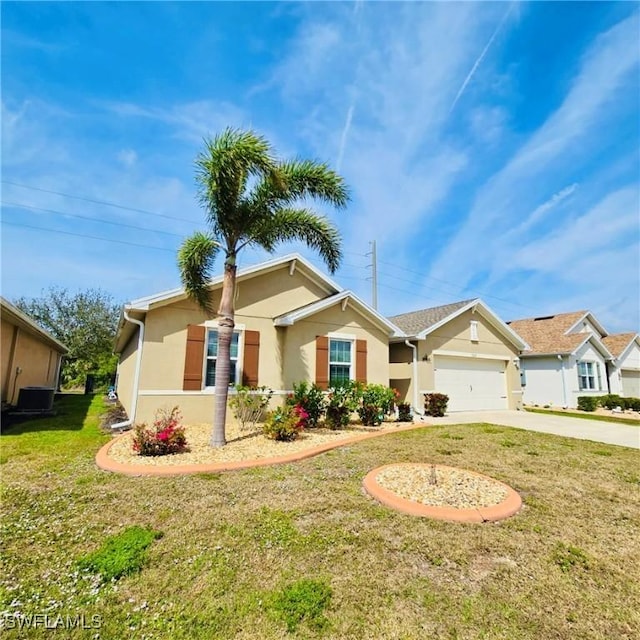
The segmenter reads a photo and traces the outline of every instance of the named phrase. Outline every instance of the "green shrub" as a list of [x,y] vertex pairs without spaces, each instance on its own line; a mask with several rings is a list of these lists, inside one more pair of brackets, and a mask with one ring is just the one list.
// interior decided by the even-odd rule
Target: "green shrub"
[[266,437],[279,441],[292,441],[298,438],[304,427],[307,416],[306,411],[298,405],[294,406],[285,405],[284,407],[280,407],[268,414],[264,423],[263,432]]
[[413,418],[411,410],[411,405],[408,403],[400,403],[396,406],[398,406],[398,422],[411,422]]
[[578,396],[577,403],[578,409],[585,411],[591,412],[595,411],[598,405],[598,398],[594,396]]
[[300,624],[304,622],[313,630],[319,631],[325,629],[328,625],[328,621],[324,613],[332,597],[332,589],[326,582],[308,579],[301,579],[277,592],[272,598],[269,607],[273,615],[285,623],[288,632],[295,632]]
[[361,390],[361,404],[357,410],[363,425],[369,426],[373,426],[381,424],[385,414],[390,411],[396,397],[396,392],[390,388],[380,384],[368,384]]
[[425,399],[424,406],[425,414],[434,417],[442,417],[445,415],[449,398],[446,394],[436,393],[423,394]]
[[298,384],[294,383],[293,388],[293,394],[288,397],[287,402],[293,406],[297,405],[302,407],[308,415],[306,427],[313,427],[317,426],[325,411],[326,400],[323,392],[315,383],[310,385],[303,381]]
[[140,456],[158,456],[179,453],[187,449],[187,444],[184,427],[180,425],[181,416],[178,407],[176,406],[171,409],[161,408],[156,413],[153,428],[148,429],[145,423],[136,424],[134,428],[133,448]]
[[633,411],[640,412],[640,398],[630,397],[624,398],[625,404],[625,408]]
[[77,566],[81,569],[100,575],[105,582],[113,580],[139,571],[142,567],[146,558],[146,551],[153,541],[162,537],[163,533],[139,526],[132,526],[127,528],[119,534],[109,537],[98,550],[80,558],[77,562]]
[[357,409],[360,403],[362,391],[362,385],[354,381],[349,381],[340,385],[331,387],[328,392],[325,425],[331,429],[339,429],[348,425],[350,419],[351,413]]
[[618,407],[624,409],[626,404],[625,399],[615,394],[608,394],[602,396],[598,398],[598,404],[603,407],[607,409],[612,410]]
[[240,385],[236,385],[236,394],[229,397],[229,404],[237,420],[239,421],[241,430],[255,430],[256,424],[264,419],[264,412],[268,405],[273,394],[272,390],[265,386],[257,387],[249,387]]

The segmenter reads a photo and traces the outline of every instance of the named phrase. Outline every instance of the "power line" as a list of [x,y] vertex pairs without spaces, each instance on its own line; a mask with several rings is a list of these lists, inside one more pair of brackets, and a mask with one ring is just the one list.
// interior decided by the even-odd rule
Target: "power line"
[[173,220],[195,224],[202,224],[202,221],[196,221],[189,219],[180,218],[147,210],[131,207],[107,201],[98,200],[66,193],[55,191],[18,183],[6,180],[1,180],[2,184],[6,184],[35,191],[52,194],[96,204],[114,207],[120,209]]
[[3,224],[37,230],[61,234],[83,238],[98,240],[143,248],[153,249],[175,253],[176,249],[171,249],[149,245],[124,241],[89,235],[53,229],[13,222],[5,220],[0,220],[0,223]]
[[[457,284],[443,279],[435,278],[424,273],[398,266],[388,262],[383,261],[379,261],[379,263],[396,268],[408,273],[412,273],[422,277],[455,287],[457,289],[463,291],[467,288]],[[512,305],[530,309],[534,309],[534,307],[515,302],[478,290],[475,292],[481,296],[482,296],[500,301]],[[420,286],[424,286],[426,285],[405,280],[406,282]],[[385,274],[391,277],[397,277],[390,274]],[[433,288],[447,293],[445,290]],[[402,278],[398,278],[399,280],[403,280]]]
[[124,227],[141,231],[164,234],[174,236],[180,238],[184,238],[184,235],[162,230],[146,228],[114,221],[98,219],[90,216],[85,216],[39,207],[4,201],[1,205],[6,206],[45,212],[56,214],[64,216],[77,218],[103,224],[108,224],[120,227]]

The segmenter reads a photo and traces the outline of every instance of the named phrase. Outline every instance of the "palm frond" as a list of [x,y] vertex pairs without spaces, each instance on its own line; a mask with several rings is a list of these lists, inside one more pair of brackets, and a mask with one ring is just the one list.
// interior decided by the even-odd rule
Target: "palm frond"
[[181,280],[186,292],[204,311],[213,312],[208,285],[212,275],[212,271],[215,259],[220,247],[219,243],[211,236],[200,232],[196,232],[184,241],[178,252],[178,264]]
[[342,256],[340,235],[336,227],[326,218],[304,208],[281,208],[270,216],[262,220],[259,226],[255,228],[251,237],[253,242],[268,251],[273,252],[277,244],[290,241],[302,241],[309,247],[317,251],[326,264],[330,272],[334,273],[339,266]]
[[268,177],[274,174],[276,165],[269,142],[263,137],[252,131],[246,131],[228,128],[211,139],[204,139],[205,149],[196,157],[196,181],[198,188],[198,198],[215,230],[225,234],[236,215],[236,208],[246,189],[248,180],[250,176]]
[[323,201],[337,208],[345,208],[350,198],[349,191],[343,178],[326,164],[312,160],[303,160],[298,159],[291,161],[285,161],[278,163],[278,174],[284,181],[283,189],[278,189],[276,184],[271,186],[276,193],[281,192],[288,202],[309,197]]

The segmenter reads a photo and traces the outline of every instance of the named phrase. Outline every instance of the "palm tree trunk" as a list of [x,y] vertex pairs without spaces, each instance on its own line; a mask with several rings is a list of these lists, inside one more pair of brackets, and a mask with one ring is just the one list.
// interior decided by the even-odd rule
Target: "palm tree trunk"
[[236,254],[227,254],[224,267],[224,274],[221,300],[218,312],[218,345],[215,376],[215,412],[211,443],[211,447],[223,447],[226,443],[225,427],[230,374],[230,349],[234,328],[234,299],[236,276]]

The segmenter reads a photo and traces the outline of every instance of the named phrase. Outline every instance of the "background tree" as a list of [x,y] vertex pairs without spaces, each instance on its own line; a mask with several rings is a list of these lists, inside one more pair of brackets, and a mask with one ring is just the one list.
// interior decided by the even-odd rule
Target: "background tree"
[[301,241],[317,251],[333,274],[341,259],[341,240],[338,230],[328,219],[309,208],[309,201],[318,200],[339,208],[345,207],[348,201],[348,191],[343,179],[325,164],[306,160],[280,161],[274,157],[272,148],[265,138],[252,131],[242,131],[229,128],[212,139],[205,140],[205,149],[196,157],[196,176],[199,200],[206,213],[209,229],[208,233],[197,232],[183,243],[178,254],[178,263],[185,291],[207,312],[213,314],[209,286],[215,258],[221,250],[224,254],[224,273],[221,299],[218,310],[218,349],[216,363],[215,412],[211,443],[215,448],[226,444],[225,429],[230,367],[230,348],[234,327],[234,298],[236,279],[237,255],[245,246],[255,246],[273,252],[278,244],[287,241]]
[[87,373],[95,374],[98,383],[106,384],[116,370],[117,358],[113,353],[115,333],[119,316],[120,305],[114,302],[110,294],[98,289],[90,289],[71,294],[65,288],[51,287],[38,298],[17,298],[13,303],[69,348],[69,353],[64,356],[62,370],[62,386],[69,387],[84,385]]

